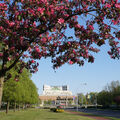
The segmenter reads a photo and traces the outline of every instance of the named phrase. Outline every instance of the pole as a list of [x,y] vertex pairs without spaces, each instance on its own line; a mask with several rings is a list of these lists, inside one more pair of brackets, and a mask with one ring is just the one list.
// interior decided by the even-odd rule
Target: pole
[[[77,104],[76,111],[78,111],[79,104],[78,103],[79,100],[78,97],[79,94],[77,94],[77,103],[76,101]],[[82,85],[87,85],[87,83],[82,83],[84,84],[79,84]],[[83,97],[82,99],[82,105],[83,103]]]
[[82,105],[81,107],[83,107],[83,94],[81,97],[82,101],[81,99]]
[[96,95],[96,110],[97,108],[97,93]]
[[79,98],[78,100],[78,93],[77,96],[77,112],[78,110],[79,105],[78,107],[79,103],[78,105]]

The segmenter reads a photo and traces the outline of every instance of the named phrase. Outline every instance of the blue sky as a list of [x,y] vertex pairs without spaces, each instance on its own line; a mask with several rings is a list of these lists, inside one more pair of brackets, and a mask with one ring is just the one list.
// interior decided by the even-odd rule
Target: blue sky
[[[85,94],[89,92],[98,92],[104,89],[104,86],[114,80],[114,81],[119,80],[120,82],[120,60],[115,60],[111,59],[109,55],[107,53],[109,49],[110,48],[106,45],[103,45],[100,49],[102,50],[98,53],[94,55],[95,57],[95,62],[91,64],[92,63],[87,63],[87,60],[83,67],[79,67],[78,65],[72,65],[66,64],[56,70],[56,72],[53,70],[51,60],[49,59],[43,59],[39,61],[39,70],[37,73],[33,74],[32,79],[33,81],[36,85],[38,89],[39,94],[42,94],[43,85],[45,84],[50,85],[69,85],[70,92],[71,90],[74,96],[77,93],[81,93],[81,92]],[[71,35],[74,37],[74,33],[72,29],[68,29],[66,33],[68,36]],[[79,18],[80,24],[85,25],[85,19],[81,18]],[[97,28],[97,26],[95,26],[95,31]],[[85,82],[88,85],[84,85]]]
[[[85,94],[88,92],[98,92],[102,90],[107,83],[109,83],[114,80],[119,80],[120,82],[120,60],[115,60],[111,59],[107,53],[107,51],[108,47],[104,46],[103,46],[98,54],[95,54],[95,62],[91,64],[92,63],[87,63],[87,60],[83,67],[79,67],[78,65],[72,65],[66,64],[56,70],[56,72],[54,71],[52,67],[52,62],[51,64],[50,59],[43,59],[39,61],[39,70],[37,73],[33,74],[32,79],[33,81],[36,85],[38,89],[39,94],[43,93],[42,92],[42,90],[43,84],[52,85],[69,85],[69,89],[73,92],[73,94],[79,93],[81,92]],[[87,85],[84,85],[84,83],[87,83]]]

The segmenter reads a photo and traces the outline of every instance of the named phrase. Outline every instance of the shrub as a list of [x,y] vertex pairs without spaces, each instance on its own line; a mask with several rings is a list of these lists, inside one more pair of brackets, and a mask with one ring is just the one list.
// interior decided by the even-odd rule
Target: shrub
[[62,109],[56,109],[56,112],[64,112],[64,110]]
[[51,108],[50,111],[57,112],[64,112],[64,109],[55,108]]

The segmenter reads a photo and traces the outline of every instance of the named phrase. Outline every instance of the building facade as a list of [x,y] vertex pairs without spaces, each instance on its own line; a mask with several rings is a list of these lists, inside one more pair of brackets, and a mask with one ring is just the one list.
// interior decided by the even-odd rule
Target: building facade
[[43,91],[42,95],[39,96],[40,99],[42,103],[42,105],[44,105],[46,101],[51,101],[51,104],[54,105],[64,105],[67,106],[65,105],[73,104],[74,103],[74,99],[72,98],[74,98],[71,91],[69,91],[69,89],[68,85],[60,86],[55,86],[43,85]]

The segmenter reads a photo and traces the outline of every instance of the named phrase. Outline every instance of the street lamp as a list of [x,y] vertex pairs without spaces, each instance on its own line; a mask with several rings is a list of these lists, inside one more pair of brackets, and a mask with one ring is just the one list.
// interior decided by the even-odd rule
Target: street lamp
[[96,102],[95,100],[96,104],[95,102],[96,106],[96,110],[97,108],[97,94],[95,94],[95,96]]
[[[75,111],[78,111],[79,103],[78,105],[79,101],[79,95],[82,93],[77,93],[77,105],[76,109],[78,110]],[[87,85],[87,83],[82,83],[79,85]],[[82,97],[82,102],[83,100],[83,95]],[[82,103],[83,105],[83,102]]]

